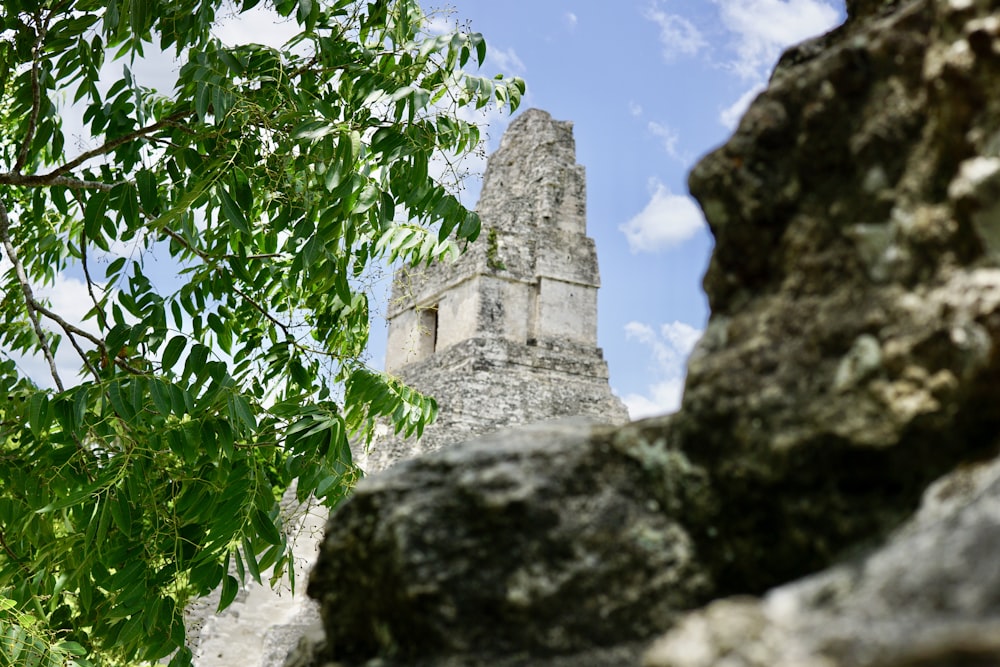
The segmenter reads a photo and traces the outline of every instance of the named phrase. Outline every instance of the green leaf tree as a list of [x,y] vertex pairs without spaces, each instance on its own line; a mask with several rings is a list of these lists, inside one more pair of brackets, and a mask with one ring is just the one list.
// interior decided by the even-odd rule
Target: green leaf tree
[[[520,79],[480,77],[466,69],[484,63],[485,43],[478,33],[433,34],[415,0],[273,0],[269,8],[297,25],[298,34],[280,49],[258,44],[225,46],[211,32],[221,11],[241,14],[258,0],[1,0],[0,30],[0,604],[0,663],[23,664],[117,664],[165,659],[181,666],[190,660],[181,613],[188,601],[222,587],[222,608],[233,601],[239,578],[291,574],[288,529],[277,502],[288,489],[334,507],[358,477],[348,440],[369,443],[376,420],[387,419],[398,432],[419,433],[435,414],[435,403],[362,363],[370,328],[365,273],[383,261],[425,262],[453,253],[480,233],[478,220],[432,172],[434,154],[463,155],[480,146],[479,128],[458,112],[493,104],[513,111],[524,89]],[[167,94],[145,87],[132,71],[138,58],[160,49],[178,61],[175,87]],[[69,274],[86,287],[85,321],[74,321],[41,295]],[[75,108],[83,116],[85,145],[64,134],[64,120]],[[59,348],[69,346],[79,362],[69,375],[56,359]],[[49,378],[29,377],[23,366],[31,358],[44,359]],[[100,72],[107,63],[121,66],[121,78],[102,83]],[[163,266],[176,277],[163,283]]]

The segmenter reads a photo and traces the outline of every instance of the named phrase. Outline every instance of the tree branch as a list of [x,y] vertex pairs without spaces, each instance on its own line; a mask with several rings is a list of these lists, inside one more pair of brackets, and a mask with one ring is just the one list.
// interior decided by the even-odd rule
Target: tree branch
[[[277,258],[285,255],[282,253],[264,253],[244,256],[243,258],[233,254],[225,254],[217,257],[209,254],[193,246],[177,232],[168,227],[164,226],[159,228],[168,236],[175,241],[182,247],[198,257],[207,264],[214,266],[218,261],[223,260],[237,259],[246,260],[257,260]],[[147,215],[147,219],[152,217]]]
[[[105,314],[94,294],[93,287],[93,281],[90,275],[87,257],[87,238],[85,228],[81,228],[80,237],[80,246],[82,270],[83,270],[87,284],[88,293],[94,306],[99,326],[103,329],[108,328]],[[74,192],[74,196],[80,209],[82,215],[85,208],[85,204],[78,192]]]
[[99,147],[83,153],[72,160],[43,176],[41,178],[49,178],[63,175],[91,159],[107,153],[122,145],[168,126],[174,125],[179,121],[193,114],[190,110],[176,113],[153,124],[108,141]]
[[0,545],[2,545],[3,549],[11,560],[20,565],[24,565],[22,559],[17,556],[11,549],[7,543],[5,537],[4,532],[0,529]]
[[10,238],[9,229],[10,223],[6,207],[0,201],[0,242],[13,266],[25,299],[26,309],[50,369],[51,374],[56,386],[60,392],[65,391],[57,369],[53,354],[40,323],[38,316],[38,304],[34,297],[30,284]]
[[239,295],[250,305],[267,319],[282,330],[287,339],[294,339],[288,326],[277,319],[269,312],[255,301],[251,296],[233,284],[232,290]]
[[99,147],[83,153],[72,160],[45,174],[21,174],[20,171],[26,158],[28,149],[37,119],[37,112],[33,113],[33,117],[29,123],[29,132],[17,163],[12,171],[0,174],[0,184],[17,185],[30,187],[51,186],[60,186],[75,190],[82,189],[94,189],[108,191],[123,182],[106,183],[67,176],[70,171],[91,159],[107,153],[122,145],[168,126],[176,125],[178,121],[190,116],[193,112],[177,112],[162,120],[106,142]]
[[84,364],[90,373],[94,376],[95,380],[100,381],[100,375],[88,359],[84,350],[80,347],[75,338],[72,334],[68,334],[68,338],[74,348],[82,359]]
[[31,143],[34,137],[41,105],[41,97],[39,77],[41,58],[41,48],[47,32],[47,21],[43,22],[40,10],[34,16],[37,30],[36,39],[32,49],[32,67],[31,72],[32,106],[29,114],[28,125],[22,145],[12,171],[14,173],[19,173],[24,166],[27,160]]
[[113,183],[105,183],[97,181],[91,181],[60,175],[53,176],[49,174],[41,175],[36,174],[26,175],[13,172],[0,173],[0,184],[31,187],[50,186],[62,186],[73,190],[84,189],[93,189],[107,191],[125,181]]
[[29,282],[9,236],[9,219],[6,208],[0,202],[0,241],[13,265],[24,295],[27,310],[57,388],[61,392],[65,390],[58,372],[54,358],[37,315],[41,315],[57,323],[66,333],[90,371],[99,377],[73,336],[79,336],[91,342],[119,367],[133,374],[140,375],[144,372],[132,366],[120,357],[109,355],[104,341],[67,321],[59,315],[44,306],[35,298]]
[[[38,313],[55,322],[64,330],[71,339],[75,335],[85,338],[97,346],[106,357],[121,368],[135,375],[143,375],[143,371],[132,366],[119,356],[108,351],[104,340],[70,323],[59,315],[35,301],[34,308]],[[77,347],[82,357],[84,353]],[[89,361],[84,357],[85,364]]]

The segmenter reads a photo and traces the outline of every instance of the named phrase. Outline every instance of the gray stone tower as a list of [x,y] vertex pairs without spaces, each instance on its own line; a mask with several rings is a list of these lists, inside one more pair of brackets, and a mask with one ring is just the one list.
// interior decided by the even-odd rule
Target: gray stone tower
[[564,416],[588,416],[611,423],[627,422],[627,408],[610,392],[607,367],[597,343],[597,297],[599,274],[594,241],[586,235],[585,169],[576,163],[571,122],[555,121],[547,112],[531,109],[514,119],[488,163],[478,208],[482,221],[482,235],[458,261],[421,268],[406,267],[397,273],[388,312],[389,326],[385,370],[402,377],[408,384],[438,399],[440,416],[419,441],[389,438],[376,443],[367,464],[369,470],[381,469],[393,461],[510,425],[529,423]]

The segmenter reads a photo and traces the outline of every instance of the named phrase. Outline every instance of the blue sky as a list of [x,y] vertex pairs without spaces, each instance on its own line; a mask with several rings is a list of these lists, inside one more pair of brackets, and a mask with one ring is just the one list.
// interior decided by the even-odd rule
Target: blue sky
[[[784,47],[834,27],[844,19],[844,0],[576,0],[453,0],[444,10],[425,2],[439,26],[459,24],[485,35],[489,48],[485,74],[500,72],[522,76],[529,86],[521,108],[541,107],[558,119],[574,121],[578,162],[586,166],[588,181],[588,232],[597,242],[603,284],[600,294],[599,340],[609,364],[612,389],[626,401],[633,419],[677,409],[683,380],[685,359],[708,318],[701,281],[713,244],[699,210],[687,194],[686,174],[700,156],[725,141],[749,100],[759,91]],[[274,17],[259,14],[223,24],[216,33],[224,42],[281,41],[295,33],[290,24],[276,25]],[[41,291],[67,319],[79,321],[87,307],[83,282],[69,272]],[[150,57],[132,69],[141,83],[163,90],[172,87],[177,65],[168,58]],[[493,151],[511,118],[489,113],[470,116],[488,124],[488,150]],[[378,317],[372,323],[371,365],[380,367],[384,354],[386,326]],[[45,385],[48,379],[43,360],[25,360],[23,367]],[[85,148],[87,143],[67,116],[67,147]],[[66,345],[57,359],[73,378],[78,361]],[[473,206],[479,188],[474,178],[466,193],[466,204]],[[108,84],[120,75],[120,63],[108,65]],[[484,162],[471,159],[469,168],[481,171]],[[116,252],[126,256],[135,249],[122,247]],[[381,281],[382,301],[388,280]]]
[[[609,364],[612,388],[627,404],[634,418],[676,409],[679,400],[686,358],[709,316],[701,282],[713,244],[699,209],[687,195],[686,174],[699,157],[726,140],[745,105],[761,89],[783,48],[833,28],[844,20],[844,0],[621,0],[617,2],[553,0],[454,0],[439,20],[457,22],[485,35],[489,49],[487,69],[522,76],[529,87],[522,108],[538,107],[574,124],[578,162],[586,166],[588,182],[588,232],[597,242],[601,271],[599,340]],[[490,131],[490,149],[494,148],[509,118],[494,119]],[[376,350],[385,327],[373,326]]]

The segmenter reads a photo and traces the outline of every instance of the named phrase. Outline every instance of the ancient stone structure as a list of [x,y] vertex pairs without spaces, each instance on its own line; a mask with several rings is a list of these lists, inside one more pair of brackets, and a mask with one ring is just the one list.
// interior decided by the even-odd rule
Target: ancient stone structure
[[386,371],[400,375],[409,385],[438,399],[440,416],[419,441],[390,438],[377,443],[366,463],[367,470],[383,469],[388,463],[505,426],[529,423],[561,416],[589,416],[609,423],[627,422],[626,408],[609,389],[607,366],[597,345],[598,260],[593,240],[586,235],[586,200],[584,168],[576,163],[571,122],[554,121],[547,112],[529,109],[511,123],[497,152],[490,157],[477,210],[482,220],[482,237],[455,262],[401,270],[396,277],[390,302]]
[[[483,237],[455,262],[401,270],[396,278],[390,309],[386,371],[401,375],[410,385],[438,399],[440,416],[420,440],[384,437],[358,458],[364,470],[378,470],[417,451],[429,451],[474,435],[492,432],[503,426],[541,421],[563,416],[584,416],[610,423],[627,422],[625,406],[609,390],[607,368],[597,344],[597,312],[598,266],[594,243],[586,234],[584,169],[576,162],[571,123],[555,121],[545,111],[527,110],[513,122],[489,164],[478,209],[483,221]],[[195,662],[198,667],[281,664],[286,652],[318,617],[314,603],[300,595],[276,594],[268,587],[250,582],[233,605],[218,617],[213,612],[218,600],[209,599],[190,614],[192,635],[197,636]],[[318,508],[298,508],[289,503],[288,512],[301,514],[296,544],[297,580],[302,582],[319,546]]]
[[[365,481],[330,521],[308,592],[322,604],[325,638],[290,664],[399,667],[635,665],[654,667],[933,667],[1000,664],[1000,578],[997,567],[1000,521],[1000,250],[1000,8],[994,0],[848,0],[848,23],[783,55],[766,91],[753,102],[732,138],[694,167],[689,183],[717,240],[704,285],[714,312],[689,365],[685,396],[679,413],[617,428],[575,424],[503,434],[416,458]],[[658,627],[668,634],[643,658],[642,642]]]

